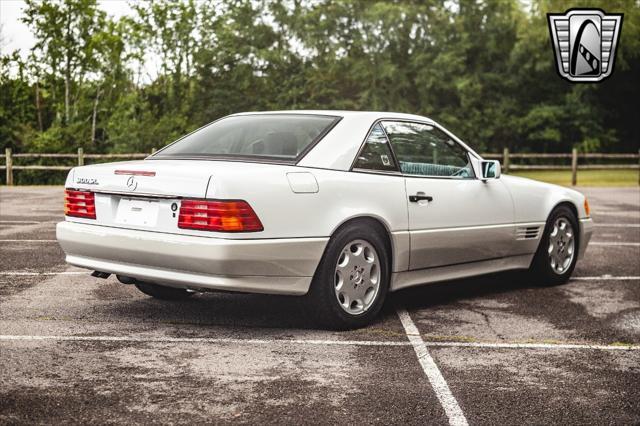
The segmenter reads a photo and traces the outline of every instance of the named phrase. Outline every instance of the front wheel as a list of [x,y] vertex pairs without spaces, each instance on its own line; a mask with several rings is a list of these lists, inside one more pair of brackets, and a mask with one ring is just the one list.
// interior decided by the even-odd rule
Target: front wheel
[[334,329],[350,329],[364,326],[372,321],[381,309],[388,291],[390,274],[388,249],[381,226],[374,222],[363,221],[349,224],[338,230],[330,240],[315,275],[307,299],[311,309],[322,324]]
[[532,273],[538,285],[544,286],[564,284],[568,281],[575,267],[578,255],[579,231],[577,219],[572,210],[565,206],[560,206],[554,210],[548,218],[542,238],[531,268]]

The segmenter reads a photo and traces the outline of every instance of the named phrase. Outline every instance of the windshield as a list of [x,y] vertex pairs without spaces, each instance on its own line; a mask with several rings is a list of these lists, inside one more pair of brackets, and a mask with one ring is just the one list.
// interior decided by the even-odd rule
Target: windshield
[[236,157],[263,158],[290,161],[296,159],[316,142],[336,123],[339,118],[334,116],[302,114],[258,114],[254,115],[231,116],[221,119],[188,135],[157,153],[153,158],[200,157]]

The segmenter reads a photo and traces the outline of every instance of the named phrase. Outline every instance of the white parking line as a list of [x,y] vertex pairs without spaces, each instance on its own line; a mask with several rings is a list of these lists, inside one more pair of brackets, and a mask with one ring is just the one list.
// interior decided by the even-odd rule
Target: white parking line
[[[413,346],[412,341],[356,340],[327,340],[305,339],[249,339],[227,338],[207,338],[189,337],[183,338],[161,337],[109,336],[19,335],[0,335],[0,341],[43,341],[78,342],[87,341],[110,342],[155,343],[195,343],[218,344],[254,344],[258,345],[281,344],[291,344],[329,346],[369,346],[394,347]],[[588,350],[615,351],[640,350],[640,345],[606,345],[584,344],[544,343],[515,343],[465,342],[429,341],[422,341],[426,347],[461,347],[495,349],[530,349],[535,350],[542,349],[546,350],[557,349]]]
[[154,343],[197,343],[220,344],[228,343],[265,345],[266,344],[291,344],[333,346],[409,346],[411,342],[401,341],[387,341],[325,340],[289,339],[247,339],[225,338],[199,338],[195,337],[187,338],[177,338],[163,337],[159,338],[147,337],[119,336],[66,336],[44,335],[0,335],[0,341],[15,341],[19,340],[36,341],[92,341],[115,342]]
[[[32,220],[34,221],[28,220],[0,220],[0,225],[7,224],[38,224],[45,223],[50,224],[57,223],[60,221],[38,221]],[[63,219],[59,220],[62,221]]]
[[604,275],[602,276],[587,276],[579,277],[581,276],[571,278],[572,281],[582,281],[580,280],[589,281],[610,281],[608,280],[617,281],[640,280],[640,276],[618,276]]
[[640,350],[640,345],[600,345],[578,344],[564,344],[560,343],[556,344],[550,343],[497,343],[453,342],[427,342],[426,345],[430,347],[454,347],[477,348],[510,349],[551,349],[555,350],[560,349],[583,349],[617,351]]
[[601,211],[591,211],[591,216],[595,215],[596,216],[600,215],[607,216],[618,216],[631,214],[636,213],[638,213],[638,210],[619,210],[621,211],[615,210],[603,210]]
[[12,271],[0,271],[0,276],[45,276],[68,275],[89,275],[89,271],[73,271],[51,272],[34,272]]
[[405,309],[398,308],[397,313],[404,328],[409,341],[413,347],[419,362],[430,383],[448,418],[450,425],[468,425],[467,420],[462,411],[459,405],[449,388],[436,363],[430,355],[426,345],[413,321]]
[[640,243],[634,242],[613,242],[597,241],[596,241],[589,242],[589,245],[598,246],[625,246],[640,247]]
[[49,240],[41,239],[0,239],[0,242],[10,242],[14,243],[17,242],[38,243],[53,243],[58,241],[54,239],[47,239]]

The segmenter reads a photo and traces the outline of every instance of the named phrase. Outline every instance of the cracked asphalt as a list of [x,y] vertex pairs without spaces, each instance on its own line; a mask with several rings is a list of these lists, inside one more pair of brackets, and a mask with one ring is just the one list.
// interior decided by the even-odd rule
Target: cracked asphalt
[[448,424],[449,420],[410,343],[395,308],[405,307],[469,424],[640,424],[640,190],[636,188],[578,188],[589,196],[596,226],[593,243],[574,273],[575,280],[560,287],[537,287],[517,272],[412,288],[392,295],[379,319],[370,327],[345,333],[318,329],[310,323],[297,297],[213,293],[203,294],[179,303],[154,300],[112,278],[101,280],[65,264],[63,253],[55,241],[55,222],[62,220],[62,187],[1,187],[0,194],[0,424],[118,423],[141,424],[241,423],[352,424]]

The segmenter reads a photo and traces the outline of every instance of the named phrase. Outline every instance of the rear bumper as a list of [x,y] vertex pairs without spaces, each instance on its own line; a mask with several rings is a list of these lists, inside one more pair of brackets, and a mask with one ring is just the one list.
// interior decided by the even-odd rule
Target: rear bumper
[[308,291],[313,275],[329,238],[255,239],[226,239],[190,236],[125,229],[69,222],[62,222],[57,225],[57,239],[66,254],[66,262],[79,267],[127,276],[173,287],[280,294],[301,295]]
[[588,244],[591,238],[593,233],[594,225],[592,218],[585,218],[580,220],[580,234],[578,256],[580,260],[584,255]]

